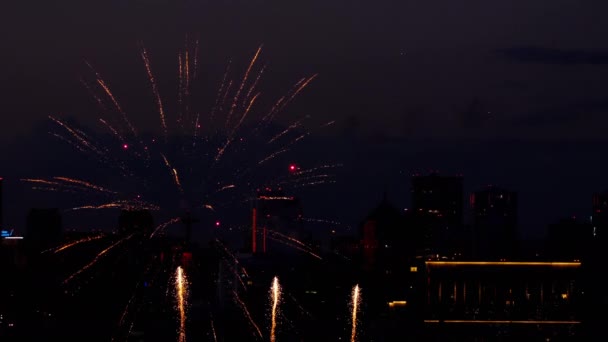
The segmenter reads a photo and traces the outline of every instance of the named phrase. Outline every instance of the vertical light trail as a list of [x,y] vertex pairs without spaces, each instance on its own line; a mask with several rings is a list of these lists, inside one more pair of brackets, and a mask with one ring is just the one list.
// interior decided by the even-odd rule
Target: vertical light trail
[[179,316],[180,324],[179,322],[178,342],[186,342],[186,313],[187,307],[188,285],[187,279],[183,269],[181,266],[178,266],[176,271],[175,280],[175,294],[176,298],[177,310],[179,312]]
[[271,296],[272,307],[271,316],[271,323],[270,342],[276,342],[276,330],[277,322],[276,322],[278,307],[280,300],[281,294],[281,290],[279,282],[277,277],[275,276],[273,280],[270,292]]
[[151,67],[147,51],[143,46],[141,52],[141,56],[150,82],[152,87],[152,91],[156,101],[160,117],[162,129],[166,139],[168,134],[166,121],[164,109],[158,88],[158,87],[151,69]]
[[251,60],[249,65],[244,75],[238,90],[235,95],[229,112],[226,121],[226,125],[228,125],[233,114],[237,106],[237,103],[248,79],[250,73],[257,60],[262,49],[262,46],[260,46]]
[[352,318],[351,341],[352,342],[356,342],[357,324],[357,317],[359,308],[360,300],[360,289],[358,284],[353,288],[352,292],[351,307],[352,313],[351,311]]

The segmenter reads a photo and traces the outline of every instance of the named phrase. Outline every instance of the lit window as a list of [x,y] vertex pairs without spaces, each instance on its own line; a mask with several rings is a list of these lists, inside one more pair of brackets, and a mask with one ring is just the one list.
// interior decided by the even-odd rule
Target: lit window
[[415,266],[411,266],[410,268],[410,272],[417,272],[417,267]]

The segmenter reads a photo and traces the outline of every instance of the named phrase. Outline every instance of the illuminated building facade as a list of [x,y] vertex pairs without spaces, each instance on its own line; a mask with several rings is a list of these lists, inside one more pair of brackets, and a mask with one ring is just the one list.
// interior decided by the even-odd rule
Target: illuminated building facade
[[463,178],[459,176],[441,176],[435,172],[426,176],[414,175],[411,180],[411,186],[412,214],[418,229],[424,230],[425,241],[426,254],[451,254],[462,248],[461,242],[468,240],[463,238]]
[[257,196],[252,210],[251,225],[251,251],[255,254],[265,254],[270,252],[287,251],[295,249],[290,245],[301,243],[304,238],[303,229],[303,212],[300,200],[292,196],[288,196],[281,190],[264,189],[264,191],[260,191]]
[[474,256],[485,260],[510,259],[517,255],[518,247],[517,220],[517,194],[513,192],[493,186],[490,186],[485,189],[474,193],[470,195],[470,201],[473,217],[474,243]]
[[503,321],[534,322],[538,321],[561,322],[578,322],[582,292],[580,287],[581,269],[581,262],[491,262],[485,261],[455,262],[427,261],[425,265],[426,271],[426,288],[425,321],[438,321],[470,322],[479,321],[498,322]]

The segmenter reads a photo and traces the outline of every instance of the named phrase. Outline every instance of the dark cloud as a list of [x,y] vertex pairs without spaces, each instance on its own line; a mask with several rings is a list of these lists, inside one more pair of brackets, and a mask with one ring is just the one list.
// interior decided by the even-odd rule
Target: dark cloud
[[481,100],[475,98],[468,104],[464,110],[459,112],[458,115],[460,121],[463,128],[467,128],[478,129],[483,128],[488,121],[492,118],[492,113]]
[[521,63],[537,63],[546,64],[569,65],[604,65],[608,64],[608,51],[581,50],[575,49],[565,49],[551,48],[536,46],[522,46],[518,47],[513,47],[505,49],[499,49],[497,53],[508,60]]
[[519,127],[533,127],[552,126],[575,125],[608,115],[608,99],[603,100],[571,103],[564,106],[549,108],[517,118],[512,121],[513,125]]

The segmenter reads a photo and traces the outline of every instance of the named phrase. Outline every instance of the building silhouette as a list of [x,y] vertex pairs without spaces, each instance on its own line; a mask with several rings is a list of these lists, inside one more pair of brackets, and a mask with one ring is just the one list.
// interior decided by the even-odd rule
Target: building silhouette
[[295,249],[286,245],[291,245],[290,239],[294,239],[300,242],[307,240],[303,230],[303,212],[300,200],[294,196],[289,196],[282,190],[265,189],[257,193],[252,210],[251,233],[251,250],[253,254],[265,254],[271,252],[281,251],[286,252]]
[[124,232],[151,232],[154,227],[154,220],[152,215],[149,210],[121,210],[119,217],[118,222],[119,231]]
[[594,230],[594,225],[590,222],[578,221],[576,217],[562,218],[560,221],[549,225],[547,230],[546,249],[546,253],[549,258],[557,260],[578,260],[585,259],[588,253],[590,253],[594,238],[593,234]]
[[607,235],[606,231],[608,230],[608,191],[593,194],[592,199],[592,208],[593,212],[591,218],[592,216],[592,221],[594,228],[595,226],[594,233],[597,236]]
[[3,179],[4,178],[0,177],[0,229],[4,228],[3,227]]
[[489,186],[470,195],[470,202],[473,218],[474,248],[474,254],[476,258],[487,259],[500,259],[504,258],[511,259],[518,255],[518,237],[517,226],[518,210],[517,193],[494,186]]
[[33,251],[37,251],[55,246],[62,241],[62,218],[59,209],[55,208],[31,208],[27,216],[26,223],[26,232],[25,239],[29,250]]
[[415,252],[415,243],[418,239],[412,234],[411,227],[406,223],[406,218],[401,211],[390,203],[385,194],[380,204],[375,208],[368,215],[363,221],[360,228],[360,234],[361,258],[363,269],[369,271],[379,268],[388,270],[390,273],[393,264],[402,262],[406,258],[414,256]]
[[461,243],[455,241],[462,241],[464,224],[463,215],[463,178],[459,176],[441,176],[435,172],[426,176],[414,175],[411,180],[411,189],[412,213],[416,227],[424,232],[424,246],[426,254],[452,255],[462,249]]

